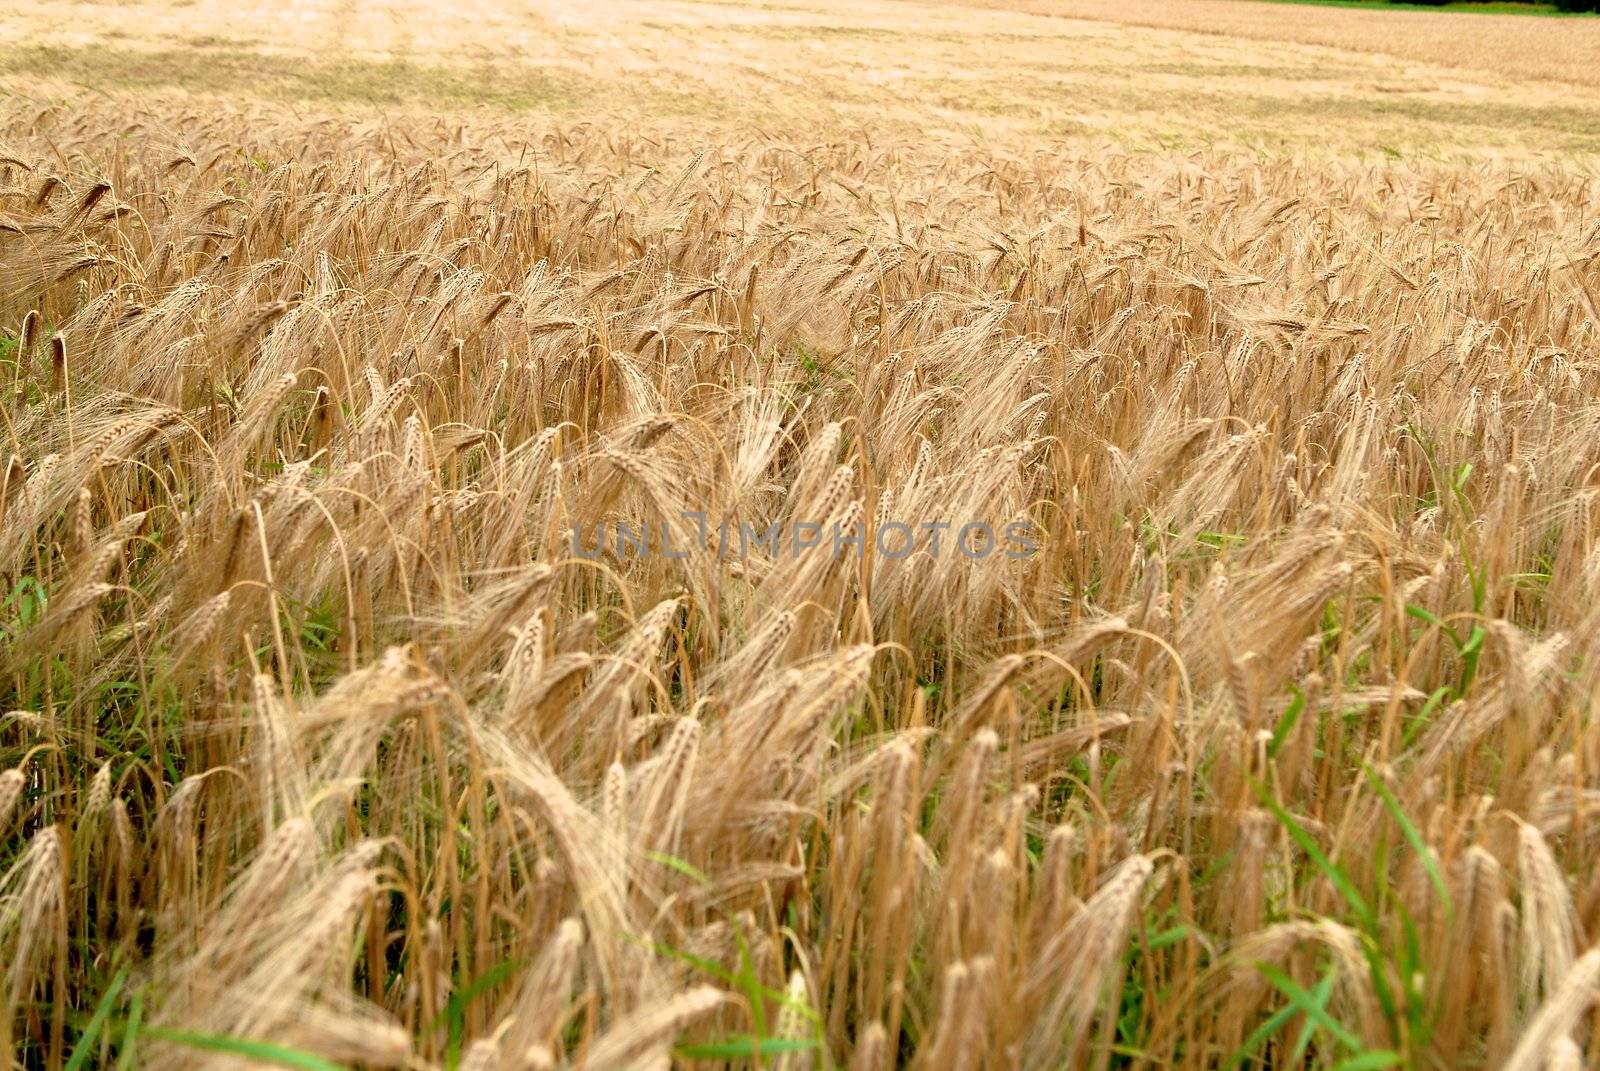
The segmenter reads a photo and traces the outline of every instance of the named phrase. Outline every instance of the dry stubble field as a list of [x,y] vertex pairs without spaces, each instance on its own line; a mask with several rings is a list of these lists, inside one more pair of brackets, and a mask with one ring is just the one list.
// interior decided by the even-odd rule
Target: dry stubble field
[[[0,1048],[21,1068],[1069,1068],[1583,1069],[1600,1060],[1600,726],[1600,90],[1579,57],[1600,23],[1499,17],[1390,15],[1220,1],[957,4],[473,4],[39,2],[0,8],[0,599]],[[674,553],[587,552],[573,531],[669,523]],[[1031,526],[1036,554],[961,554],[953,535],[963,523]],[[684,515],[783,537],[729,554]],[[860,536],[862,550],[794,549],[802,523]]]

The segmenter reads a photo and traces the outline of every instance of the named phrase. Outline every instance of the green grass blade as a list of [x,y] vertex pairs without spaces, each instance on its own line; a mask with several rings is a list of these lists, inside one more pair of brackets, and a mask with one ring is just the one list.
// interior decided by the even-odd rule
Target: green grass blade
[[1405,813],[1391,790],[1369,766],[1366,770],[1366,776],[1383,803],[1390,816],[1400,828],[1405,838],[1418,857],[1427,875],[1447,913],[1453,913],[1452,901],[1433,854],[1417,829]]
[[1278,752],[1303,713],[1306,702],[1305,694],[1297,686],[1291,685],[1294,696],[1277,722],[1268,749],[1268,758],[1275,758]]
[[1291,1003],[1296,1009],[1325,1030],[1346,1047],[1357,1052],[1363,1051],[1363,1045],[1359,1039],[1318,1004],[1313,995],[1302,988],[1277,966],[1265,963],[1257,963],[1257,968]]
[[1475,626],[1465,644],[1461,647],[1460,652],[1463,663],[1461,683],[1458,692],[1464,695],[1475,677],[1477,667],[1486,637],[1486,630],[1480,626]]
[[1147,948],[1152,952],[1180,942],[1188,938],[1191,934],[1190,927],[1184,924],[1180,924],[1149,936],[1147,940]]
[[1367,1050],[1334,1066],[1333,1071],[1378,1071],[1403,1064],[1404,1060],[1401,1055],[1390,1050]]
[[135,991],[130,1004],[129,1015],[120,1046],[116,1071],[133,1071],[135,1064],[135,1056],[141,1027],[143,998],[142,993]]
[[759,1039],[766,1039],[769,1032],[765,1009],[761,994],[763,989],[741,929],[735,925],[734,934],[740,958],[740,970],[733,983],[744,992],[750,1004],[750,1013]]
[[1265,789],[1261,784],[1257,783],[1255,787],[1259,799],[1284,827],[1295,842],[1328,878],[1358,917],[1366,928],[1370,929],[1375,921],[1364,899],[1346,874],[1325,855],[1312,837]]
[[[1325,1011],[1332,994],[1333,986],[1336,976],[1336,969],[1331,964],[1311,995],[1319,1007]],[[1308,1019],[1304,1025],[1294,1048],[1291,1064],[1299,1064],[1309,1046],[1315,1031],[1316,1024]]]
[[1416,604],[1412,603],[1405,606],[1405,614],[1438,628],[1452,641],[1459,651],[1463,643],[1454,628],[1444,622],[1429,610]]
[[735,985],[737,980],[734,974],[713,961],[659,942],[655,942],[651,945],[657,953],[687,964],[728,985]]
[[510,958],[494,965],[462,989],[451,993],[445,1008],[429,1027],[429,1031],[437,1030],[441,1025],[448,1025],[448,1033],[445,1066],[452,1071],[459,1064],[461,1049],[464,1037],[466,1009],[484,992],[509,977],[521,963],[520,959]]
[[1296,1010],[1292,1004],[1281,1008],[1254,1030],[1245,1040],[1229,1059],[1225,1065],[1225,1071],[1232,1071],[1248,1058],[1253,1051],[1285,1026],[1296,1015]]
[[225,1036],[174,1030],[146,1026],[142,1031],[145,1036],[190,1048],[206,1051],[227,1053],[265,1064],[296,1069],[300,1071],[348,1071],[341,1066],[314,1054],[267,1042]]
[[1408,748],[1413,744],[1417,736],[1427,725],[1434,712],[1450,693],[1451,689],[1447,686],[1439,686],[1430,696],[1415,716],[1409,719],[1402,737],[1402,746]]
[[701,1044],[684,1044],[675,1047],[675,1051],[684,1058],[710,1060],[747,1059],[815,1049],[819,1044],[816,1039],[759,1038],[745,1035],[734,1035],[720,1041]]
[[1374,993],[1386,1018],[1392,1022],[1398,1019],[1400,1011],[1389,981],[1386,968],[1388,964],[1386,946],[1380,942],[1369,931],[1360,934],[1362,954],[1367,966]]
[[104,1027],[124,983],[126,975],[126,970],[118,972],[111,982],[66,1062],[64,1071],[78,1071],[89,1058],[99,1034]]
[[505,960],[493,966],[465,987],[452,993],[445,1008],[431,1021],[426,1030],[430,1033],[447,1024],[453,1015],[458,1015],[486,990],[508,978],[521,964],[520,960],[514,958]]
[[693,865],[675,856],[665,853],[651,851],[645,854],[648,859],[688,877],[703,887],[711,888],[714,884],[711,878]]

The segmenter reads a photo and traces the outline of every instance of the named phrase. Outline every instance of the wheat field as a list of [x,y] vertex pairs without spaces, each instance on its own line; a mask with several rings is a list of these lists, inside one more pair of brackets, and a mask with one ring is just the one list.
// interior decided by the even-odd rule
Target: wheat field
[[1556,85],[1600,86],[1600,21],[1519,17],[1512,15],[1385,9],[1380,1],[1367,7],[1307,5],[1286,12],[1255,0],[936,0],[943,4],[1035,13],[1053,17],[1192,32],[1229,41],[1286,42],[1339,49],[1345,56],[1379,54],[1405,61],[1500,74],[1514,81],[1536,80]]
[[[166,27],[220,15],[159,2],[0,14],[15,42],[0,121],[0,1047],[15,1068],[816,1069],[1399,1068],[1579,1071],[1600,1059],[1600,172],[1583,138],[1600,94],[1561,88],[1571,141],[1521,118],[1552,86],[1509,79],[1500,102],[1386,117],[1385,93],[1355,75],[1319,110],[1260,117],[1258,89],[1229,88],[1187,113],[1136,112],[1049,136],[1050,115],[898,93],[893,80],[685,106],[683,36],[697,25],[727,56],[753,55],[803,14],[843,28],[836,67],[953,64],[943,33],[972,34],[971,69],[1075,33],[1097,55],[1190,64],[1145,78],[1210,77],[1263,44],[1143,27],[909,4],[606,7],[642,45],[620,75],[591,46],[601,25],[569,10],[533,65],[612,89],[527,101],[460,67],[406,68],[353,3],[343,81],[297,44],[241,43],[221,80],[168,65]],[[1259,92],[1295,93],[1288,71],[1394,63],[1286,42]],[[794,84],[820,50],[779,50],[760,79],[737,59],[696,76]],[[1436,100],[1484,73],[1391,68],[1384,83]],[[515,51],[514,32],[462,22],[437,29]],[[279,9],[245,5],[264,43]]]

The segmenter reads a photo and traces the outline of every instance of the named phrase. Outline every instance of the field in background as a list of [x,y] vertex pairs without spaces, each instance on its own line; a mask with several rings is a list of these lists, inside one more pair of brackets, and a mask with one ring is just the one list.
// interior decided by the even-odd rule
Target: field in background
[[[0,501],[0,1048],[24,1068],[860,1069],[1253,1068],[1576,1071],[1600,1060],[1600,319],[1600,89],[1577,63],[1594,23],[1203,1],[1006,0],[1005,4],[603,2],[592,5],[321,2],[42,3],[0,8]],[[966,525],[1031,532],[1034,553],[980,552]],[[616,537],[618,523],[655,534],[649,554]]]
[[1491,72],[1510,79],[1533,79],[1593,87],[1600,86],[1600,66],[1593,61],[1600,52],[1600,19],[1585,16],[1550,19],[1513,15],[1301,4],[1291,11],[1274,10],[1279,5],[1240,0],[935,0],[971,8],[1032,13],[1068,19],[1092,19],[1120,25],[1192,32],[1246,41],[1301,44],[1391,57],[1404,61]]
[[856,128],[891,136],[996,141],[1031,149],[1042,138],[1135,149],[1190,149],[1221,144],[1316,153],[1463,155],[1591,152],[1600,146],[1600,21],[1357,11],[1212,0],[991,0],[986,4],[908,5],[895,0],[740,3],[645,0],[505,5],[484,0],[454,2],[447,17],[425,0],[362,3],[195,0],[186,4],[40,1],[0,11],[0,33],[9,44],[0,81],[15,94],[44,99],[68,91],[125,95],[195,94],[202,100],[287,102],[308,107],[449,113],[478,107],[575,119],[829,136]]
[[1333,6],[1367,11],[1404,10],[1431,12],[1463,12],[1477,14],[1501,14],[1526,15],[1540,17],[1574,13],[1561,11],[1554,3],[1537,3],[1520,0],[1450,0],[1436,4],[1407,0],[1264,0],[1276,3],[1297,3],[1321,6]]

